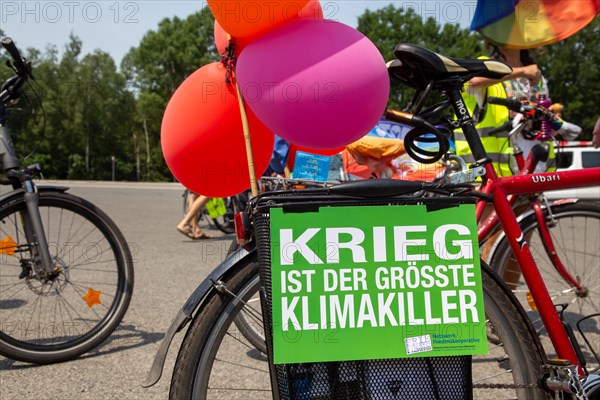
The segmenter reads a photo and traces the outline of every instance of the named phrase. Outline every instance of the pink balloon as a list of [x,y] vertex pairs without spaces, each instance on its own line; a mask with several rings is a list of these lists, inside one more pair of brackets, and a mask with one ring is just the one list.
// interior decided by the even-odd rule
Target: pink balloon
[[238,59],[236,73],[246,103],[269,129],[292,143],[311,148],[322,149],[344,146],[364,136],[375,126],[385,111],[389,95],[389,79],[384,59],[372,42],[357,30],[343,24],[332,21],[307,19],[290,22],[260,37],[248,44]]

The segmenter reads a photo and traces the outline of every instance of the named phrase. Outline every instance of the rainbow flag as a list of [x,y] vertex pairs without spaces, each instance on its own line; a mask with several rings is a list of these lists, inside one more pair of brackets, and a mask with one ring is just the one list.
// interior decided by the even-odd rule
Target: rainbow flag
[[475,12],[470,29],[478,31],[487,39],[499,46],[520,49],[525,49],[537,47],[553,43],[567,38],[582,29],[593,20],[600,11],[600,0],[479,0]]

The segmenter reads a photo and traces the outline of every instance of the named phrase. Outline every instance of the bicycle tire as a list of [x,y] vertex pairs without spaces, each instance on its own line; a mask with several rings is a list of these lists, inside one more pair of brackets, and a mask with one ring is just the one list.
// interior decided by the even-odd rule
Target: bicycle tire
[[[214,290],[199,309],[186,333],[175,364],[170,390],[170,399],[246,399],[250,395],[254,398],[272,398],[268,367],[264,355],[256,352],[235,330],[233,321],[244,304],[235,297],[247,300],[258,290],[259,282],[256,260],[252,260],[245,265],[238,266],[221,281],[236,297]],[[520,313],[515,310],[515,305],[501,287],[490,276],[491,272],[487,271],[483,275],[486,310],[489,320],[495,334],[505,343],[504,347],[490,344],[491,355],[474,357],[473,366],[473,382],[478,385],[475,395],[476,399],[488,398],[493,399],[501,398],[506,390],[492,385],[513,382],[521,386],[537,384],[542,373],[542,356],[537,352],[535,343]],[[547,396],[542,389],[529,387],[507,390],[519,399],[543,399]],[[482,376],[487,367],[494,369]],[[488,383],[491,388],[482,388]],[[245,358],[242,351],[248,352]]]
[[43,282],[35,276],[22,228],[20,215],[25,209],[25,201],[22,195],[0,205],[0,239],[5,240],[10,237],[17,245],[12,256],[6,244],[0,253],[2,258],[0,280],[0,354],[12,359],[39,364],[55,363],[70,360],[93,349],[109,337],[120,323],[128,308],[132,294],[134,279],[133,261],[127,243],[119,230],[109,217],[90,202],[70,194],[54,192],[40,192],[39,207],[52,258],[60,272],[54,280]]
[[[579,201],[574,203],[551,206],[551,212],[557,224],[549,228],[558,254],[567,271],[589,290],[585,297],[579,296],[571,285],[560,276],[551,262],[538,230],[538,222],[533,214],[520,222],[521,229],[528,241],[530,248],[542,277],[555,304],[569,304],[563,314],[564,318],[573,328],[580,318],[600,311],[600,203]],[[521,276],[513,291],[527,312],[550,356],[553,350],[538,312],[532,299],[528,298],[529,290]],[[515,268],[516,262],[507,239],[502,238],[492,259],[492,268],[502,277],[511,272],[521,274]],[[583,330],[597,352],[600,348],[600,333],[596,325],[600,321],[592,318],[583,325]],[[599,365],[585,342],[576,333],[576,338],[581,346],[589,368]]]
[[183,200],[183,204],[182,209],[184,217],[185,216],[190,208],[188,206],[190,193],[189,189],[185,189],[183,195],[182,194]]

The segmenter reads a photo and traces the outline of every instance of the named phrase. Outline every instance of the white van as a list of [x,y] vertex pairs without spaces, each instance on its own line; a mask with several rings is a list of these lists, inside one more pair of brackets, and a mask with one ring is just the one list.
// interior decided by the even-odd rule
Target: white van
[[[596,167],[600,167],[600,149],[595,149],[590,141],[573,141],[571,142],[560,142],[556,149],[556,156],[557,170],[561,171]],[[600,182],[597,182],[599,186],[546,192],[546,197],[549,199],[575,198],[593,200],[600,200]]]

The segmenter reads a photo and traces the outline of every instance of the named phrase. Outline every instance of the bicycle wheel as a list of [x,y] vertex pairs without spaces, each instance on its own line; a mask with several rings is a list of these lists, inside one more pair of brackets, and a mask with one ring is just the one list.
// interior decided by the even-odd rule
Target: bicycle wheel
[[[266,357],[257,351],[240,333],[232,322],[242,309],[249,307],[246,302],[260,289],[256,259],[246,265],[238,267],[221,281],[233,295],[214,290],[195,317],[186,334],[178,355],[173,374],[170,393],[170,399],[223,399],[272,398],[268,367]],[[497,399],[502,398],[541,399],[546,398],[544,391],[534,387],[542,374],[542,362],[533,340],[522,319],[509,298],[491,277],[483,273],[486,310],[489,327],[505,345],[497,345],[490,342],[488,355],[473,357],[473,372],[474,394],[476,399]],[[252,314],[260,313],[260,309],[253,309]]]
[[69,360],[93,349],[106,339],[118,325],[126,312],[132,295],[134,275],[132,258],[125,239],[112,221],[91,203],[70,194],[40,192],[39,209],[53,262],[59,273],[54,279],[44,281],[36,275],[29,245],[25,237],[21,217],[26,208],[23,196],[11,202],[0,205],[0,241],[2,239],[0,273],[0,354],[13,359],[35,363],[51,363]]
[[[562,316],[575,328],[576,323],[585,316],[600,312],[600,204],[588,202],[578,202],[570,204],[558,205],[551,208],[555,223],[548,224],[553,242],[559,257],[569,274],[585,287],[586,291],[580,293],[556,271],[546,250],[538,228],[537,220],[533,215],[521,221],[521,226],[543,279],[555,304],[569,304]],[[543,342],[549,355],[553,352],[547,333],[522,277],[516,283],[516,278],[510,279],[514,283],[513,292],[527,311]],[[492,268],[502,277],[520,277],[520,271],[506,237],[499,244],[492,260]],[[582,325],[582,331],[590,342],[592,349],[600,350],[600,317],[587,319]],[[576,337],[581,346],[590,369],[599,366],[586,342],[576,332]]]
[[183,202],[183,206],[182,208],[184,217],[186,215],[189,209],[189,199],[191,194],[189,190],[190,189],[185,189],[183,195],[182,194]]
[[[264,354],[267,352],[264,331],[262,323],[262,318],[256,318],[256,314],[252,311],[261,309],[259,293],[257,289],[253,296],[247,300],[249,307],[243,307],[235,317],[234,322],[238,330],[251,345]],[[231,243],[226,256],[228,256],[239,249],[239,245],[235,238]],[[256,269],[256,266],[251,267]]]

